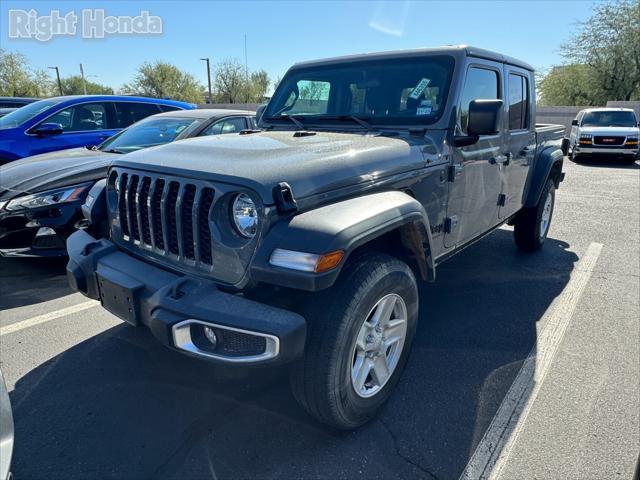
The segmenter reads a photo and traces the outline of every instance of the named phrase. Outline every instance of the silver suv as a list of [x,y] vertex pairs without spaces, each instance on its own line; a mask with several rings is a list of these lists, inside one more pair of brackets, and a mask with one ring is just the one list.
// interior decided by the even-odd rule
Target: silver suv
[[596,155],[609,158],[623,158],[630,163],[634,163],[638,155],[639,148],[638,144],[640,132],[638,120],[633,110],[621,108],[593,108],[580,111],[577,116],[572,122],[570,137],[570,160],[576,161],[587,156]]

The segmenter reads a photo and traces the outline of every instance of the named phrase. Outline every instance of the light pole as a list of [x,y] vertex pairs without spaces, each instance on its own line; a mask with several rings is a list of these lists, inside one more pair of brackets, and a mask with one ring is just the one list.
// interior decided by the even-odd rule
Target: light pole
[[58,86],[60,94],[60,95],[64,95],[63,91],[60,77],[58,65],[53,67],[47,67],[50,69],[54,69],[56,72]]
[[80,68],[81,77],[83,85],[83,91],[84,95],[87,95],[87,91],[86,84],[85,76],[83,66],[81,63],[79,64]]
[[207,65],[207,69],[208,89],[208,98],[206,103],[208,104],[212,103],[212,88],[211,81],[210,62],[210,58],[206,57],[208,58],[202,58],[199,60],[205,61]]

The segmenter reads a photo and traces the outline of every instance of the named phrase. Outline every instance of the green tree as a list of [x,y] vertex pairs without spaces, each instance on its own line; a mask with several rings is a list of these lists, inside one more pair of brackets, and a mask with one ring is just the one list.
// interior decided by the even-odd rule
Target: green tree
[[50,95],[52,90],[52,83],[46,70],[31,68],[26,58],[23,54],[7,51],[0,48],[0,96],[26,96],[37,97]]
[[216,103],[230,103],[247,102],[247,97],[246,74],[245,67],[236,59],[226,59],[216,65],[216,72],[214,81],[215,99]]
[[237,59],[230,58],[224,60],[216,65],[216,72],[213,86],[214,88],[214,100],[218,103],[261,103],[268,92],[271,81],[267,72],[263,70],[259,70],[249,73],[241,62]]
[[540,94],[538,104],[544,106],[583,106],[602,105],[606,103],[606,99],[597,85],[591,67],[584,65],[566,65],[553,67],[549,72],[542,76],[538,81],[538,87]]
[[157,61],[153,63],[145,62],[139,67],[138,72],[131,83],[124,85],[123,90],[128,93],[160,98],[168,98],[201,104],[204,100],[204,90],[201,84],[190,74],[180,71],[176,66],[167,62]]
[[[80,95],[84,94],[83,82],[81,75],[75,75],[63,78],[62,77],[61,82],[65,95]],[[113,94],[114,90],[107,86],[94,82],[85,79],[87,94]]]
[[252,72],[250,77],[251,89],[251,93],[252,101],[258,103],[262,103],[267,94],[271,83],[268,73],[264,70],[257,70],[259,71]]
[[[564,72],[552,70],[549,74],[554,76],[551,81],[542,80],[542,97],[550,100],[557,94],[544,91],[548,88],[556,88],[563,78],[569,82],[580,83],[576,88],[580,91],[579,99],[586,93],[588,97],[582,104],[602,104],[609,100],[633,100],[640,99],[640,2],[636,0],[616,0],[596,5],[593,15],[587,20],[578,24],[577,30],[570,40],[562,46],[562,55],[572,69]],[[575,78],[568,75],[567,72],[578,74]],[[571,101],[568,97],[563,97],[563,102]],[[570,91],[573,87],[565,86],[564,89]]]

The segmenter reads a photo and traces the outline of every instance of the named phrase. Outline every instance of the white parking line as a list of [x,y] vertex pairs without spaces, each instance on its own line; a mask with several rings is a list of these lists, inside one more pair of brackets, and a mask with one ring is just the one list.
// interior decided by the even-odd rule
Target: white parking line
[[101,304],[93,299],[82,303],[44,314],[11,324],[0,328],[0,335],[6,335],[53,320],[91,308]]
[[543,318],[544,329],[540,332],[536,344],[529,353],[516,377],[489,426],[462,474],[459,480],[498,479],[523,427],[542,384],[550,368],[554,357],[566,331],[582,293],[590,278],[597,260],[604,245],[597,243],[591,243],[586,252],[572,273],[569,281],[565,288],[548,309]]

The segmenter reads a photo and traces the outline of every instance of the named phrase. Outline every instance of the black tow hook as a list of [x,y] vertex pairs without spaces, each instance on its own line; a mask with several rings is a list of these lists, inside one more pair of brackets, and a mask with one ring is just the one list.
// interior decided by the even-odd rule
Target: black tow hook
[[169,295],[169,297],[175,300],[179,300],[181,298],[185,295],[185,293],[182,289],[182,288],[188,281],[188,279],[184,278],[179,280],[171,287],[171,289]]

